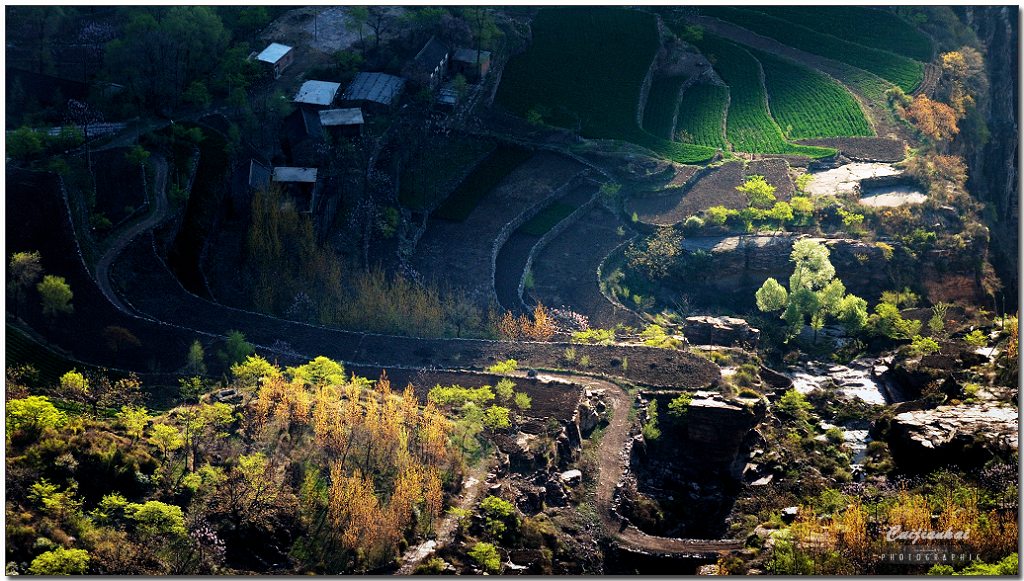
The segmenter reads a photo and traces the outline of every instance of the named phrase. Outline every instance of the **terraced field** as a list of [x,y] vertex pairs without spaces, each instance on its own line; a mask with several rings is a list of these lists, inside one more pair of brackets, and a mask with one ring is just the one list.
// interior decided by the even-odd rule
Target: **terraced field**
[[532,43],[527,51],[512,58],[505,67],[496,98],[498,104],[515,114],[526,117],[539,115],[545,123],[564,127],[579,128],[583,137],[617,139],[635,143],[681,163],[692,163],[708,160],[715,154],[713,149],[694,145],[675,143],[646,132],[638,126],[636,117],[642,84],[659,46],[655,17],[650,14],[618,8],[593,8],[559,7],[542,9],[532,22]]
[[872,73],[900,87],[910,94],[921,82],[924,75],[924,68],[922,63],[900,55],[850,42],[829,34],[825,34],[764,13],[744,8],[702,6],[700,10],[702,14],[728,21],[756,33],[804,51],[848,64]]
[[735,150],[744,152],[801,155],[813,157],[823,157],[834,154],[834,150],[823,148],[795,145],[785,140],[782,130],[768,112],[766,95],[761,80],[761,72],[757,61],[748,51],[733,43],[706,33],[696,45],[714,65],[716,70],[729,87],[730,101],[727,119],[726,137]]
[[791,139],[830,137],[873,136],[873,131],[854,97],[842,86],[827,76],[791,61],[777,57],[761,51],[750,50],[763,67],[771,114]]
[[666,139],[673,140],[673,119],[679,99],[679,91],[686,78],[681,76],[667,76],[665,77],[655,77],[652,81],[644,112],[643,129],[653,135]]
[[679,108],[679,114],[677,131],[684,131],[690,142],[695,144],[718,148],[726,148],[723,130],[729,91],[726,87],[704,83],[699,83],[688,87],[684,93]]
[[754,6],[749,9],[854,43],[890,52],[923,62],[931,61],[933,50],[932,41],[928,36],[900,17],[883,9],[864,6]]
[[467,218],[483,197],[518,167],[532,156],[532,152],[518,147],[502,144],[493,151],[457,186],[455,190],[435,212],[434,217],[459,223]]

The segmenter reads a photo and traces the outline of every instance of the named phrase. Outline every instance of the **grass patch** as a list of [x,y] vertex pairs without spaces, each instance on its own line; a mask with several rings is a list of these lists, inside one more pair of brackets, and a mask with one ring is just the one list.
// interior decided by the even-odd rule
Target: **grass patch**
[[673,132],[673,119],[679,99],[679,91],[686,77],[678,76],[669,77],[655,77],[652,81],[644,112],[643,125],[644,130],[655,136],[671,140],[675,139]]
[[735,44],[705,32],[703,38],[696,44],[712,63],[716,70],[729,87],[730,101],[727,119],[727,138],[735,150],[744,152],[804,155],[811,157],[824,157],[835,154],[834,149],[796,145],[787,142],[782,131],[765,106],[766,96],[761,82],[758,62],[749,52]]
[[761,63],[764,71],[771,114],[784,129],[790,139],[829,137],[870,136],[874,134],[855,98],[840,85],[826,75],[791,61],[753,50],[751,52]]
[[752,9],[704,6],[699,9],[704,14],[731,22],[758,34],[774,39],[786,45],[863,69],[891,82],[910,94],[923,80],[923,67],[921,63],[900,55],[850,42],[829,34],[825,34]]
[[532,23],[533,42],[527,51],[512,58],[505,68],[497,96],[498,104],[514,113],[560,127],[579,128],[581,135],[588,138],[618,139],[635,143],[680,163],[693,163],[710,159],[714,153],[712,149],[694,145],[675,143],[648,133],[638,126],[636,117],[642,84],[659,46],[655,16],[628,9],[605,7],[554,7],[542,9]]
[[460,222],[465,220],[485,195],[497,186],[514,170],[532,156],[532,152],[523,148],[502,143],[484,159],[458,186],[433,215],[439,218],[455,222]]
[[399,201],[405,206],[415,211],[423,211],[432,207],[452,191],[456,186],[455,180],[462,175],[466,167],[473,165],[495,149],[496,143],[475,139],[455,138],[446,138],[436,146],[419,148],[412,158],[403,165],[400,178]]
[[723,123],[729,90],[723,86],[700,83],[691,86],[684,92],[680,106],[677,131],[686,133],[681,140],[699,145],[718,148],[726,148],[723,132]]
[[890,52],[923,62],[931,61],[933,47],[930,38],[907,21],[888,11],[866,6],[761,6],[750,9],[847,41]]
[[521,231],[532,236],[543,236],[557,224],[570,215],[578,207],[560,202],[555,202],[545,208],[535,216],[521,226]]

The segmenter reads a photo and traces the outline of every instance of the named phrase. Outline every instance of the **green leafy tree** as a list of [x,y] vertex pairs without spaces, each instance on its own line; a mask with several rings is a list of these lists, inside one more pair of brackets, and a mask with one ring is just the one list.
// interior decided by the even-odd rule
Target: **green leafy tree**
[[178,429],[173,426],[163,423],[158,423],[153,425],[150,435],[149,442],[160,450],[165,461],[169,459],[170,453],[176,451],[184,446],[184,439]]
[[682,393],[668,403],[668,411],[669,415],[679,418],[684,418],[687,414],[693,398],[691,394],[687,393]]
[[499,537],[505,533],[508,529],[516,524],[515,509],[513,504],[498,497],[492,496],[488,496],[482,500],[480,505],[484,519],[484,527],[492,537]]
[[225,344],[225,350],[221,352],[221,357],[227,365],[233,365],[246,359],[246,357],[255,352],[254,348],[246,339],[245,334],[240,331],[235,330],[227,331],[227,336]]
[[515,394],[514,390],[515,386],[514,382],[507,378],[503,378],[497,382],[494,390],[499,402],[506,403],[512,400]]
[[39,156],[44,151],[44,141],[42,135],[28,127],[22,127],[8,134],[6,142],[7,155],[14,159],[21,161],[25,161]]
[[314,386],[341,385],[345,383],[345,371],[344,366],[340,363],[323,356],[318,356],[313,360],[306,364],[293,368],[287,370],[293,378],[300,379]]
[[774,312],[782,310],[786,307],[788,300],[788,292],[775,278],[768,278],[762,286],[756,291],[755,296],[758,308],[763,312]]
[[767,182],[764,176],[758,175],[752,175],[746,179],[745,183],[735,188],[747,196],[750,205],[755,208],[764,209],[771,208],[777,199],[775,195],[776,188]]
[[523,392],[517,392],[514,397],[514,402],[516,406],[520,410],[526,410],[531,408],[532,404],[532,400],[529,395]]
[[187,534],[184,523],[184,517],[181,507],[154,500],[151,500],[141,504],[135,503],[128,504],[125,511],[128,518],[135,522],[138,529],[145,536],[169,535],[179,537],[183,537]]
[[34,558],[29,567],[29,573],[33,575],[51,576],[66,575],[83,575],[87,573],[90,561],[90,554],[84,549],[67,549],[63,547],[59,547],[53,550],[45,552]]
[[28,252],[16,252],[11,254],[8,266],[9,277],[8,288],[13,293],[14,303],[14,316],[17,317],[18,308],[23,298],[24,291],[35,283],[42,274],[41,254],[35,250]]
[[22,431],[32,434],[38,434],[46,430],[59,428],[67,421],[67,417],[62,411],[58,410],[46,396],[30,396],[22,399],[6,400],[6,431],[9,438],[13,432]]
[[138,406],[123,406],[116,416],[119,424],[124,428],[127,435],[132,438],[133,443],[137,441],[143,437],[145,429],[150,419],[149,411],[144,407]]
[[43,313],[48,316],[54,316],[58,313],[72,313],[74,309],[72,304],[73,294],[70,287],[62,276],[46,275],[41,282],[37,283],[37,289],[40,294]]
[[787,223],[792,222],[794,218],[794,211],[789,203],[782,201],[777,201],[772,208],[765,213],[765,218],[778,222],[780,229],[783,229]]
[[661,433],[660,429],[658,426],[658,407],[657,400],[653,400],[648,404],[647,413],[647,420],[644,424],[641,431],[646,440],[655,440],[660,437]]
[[200,341],[196,338],[190,346],[188,352],[185,370],[188,375],[204,375],[207,370],[205,362],[205,351]]
[[798,225],[804,225],[809,224],[813,215],[814,207],[812,200],[808,197],[804,196],[794,196],[789,202],[795,219]]
[[492,430],[506,429],[511,426],[510,412],[509,408],[501,406],[497,406],[491,405],[484,411],[483,422],[486,427]]

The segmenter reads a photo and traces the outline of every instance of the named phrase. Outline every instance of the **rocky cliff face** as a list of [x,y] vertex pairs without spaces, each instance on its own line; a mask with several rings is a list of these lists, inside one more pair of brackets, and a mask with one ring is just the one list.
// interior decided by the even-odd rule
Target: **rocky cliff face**
[[[793,244],[800,236],[784,234],[770,235],[731,236],[719,240],[710,247],[713,268],[702,281],[686,280],[686,287],[692,291],[703,286],[704,294],[710,302],[736,301],[739,305],[753,304],[754,292],[771,276],[786,285],[793,269],[790,257]],[[848,291],[860,296],[875,297],[881,289],[892,288],[893,281],[882,249],[873,244],[851,239],[829,239],[813,238],[827,246],[838,277],[846,284]],[[698,239],[694,239],[692,248],[685,248],[690,251],[698,249],[707,250],[696,245],[707,245]]]
[[958,9],[959,16],[976,34],[984,54],[991,88],[977,99],[978,109],[987,125],[989,134],[987,142],[979,144],[975,135],[962,133],[952,147],[967,160],[969,168],[968,188],[977,197],[986,202],[995,210],[989,221],[992,234],[990,247],[991,259],[1005,286],[1004,291],[1007,310],[1013,310],[1017,307],[1019,219],[1018,164],[1019,117],[1017,108],[1019,99],[1018,72],[1018,11],[1016,6],[968,6]]
[[909,411],[896,415],[891,423],[887,438],[894,457],[901,469],[912,471],[927,471],[943,465],[956,465],[964,467],[980,467],[993,458],[1000,458],[1008,462],[1017,451],[1018,431],[1018,411],[1015,407],[995,404],[983,404],[972,406],[940,406],[933,409]]

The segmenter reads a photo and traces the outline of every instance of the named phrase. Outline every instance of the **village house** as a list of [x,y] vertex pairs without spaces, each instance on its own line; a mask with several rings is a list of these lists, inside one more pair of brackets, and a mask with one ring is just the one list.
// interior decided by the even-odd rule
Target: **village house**
[[329,108],[333,103],[336,95],[340,88],[340,83],[312,80],[303,83],[293,99],[294,102],[304,109],[322,109]]
[[405,87],[405,79],[384,73],[375,72],[371,73],[359,72],[342,95],[342,104],[349,107],[358,107],[371,110],[387,110],[391,108],[398,102],[398,98]]
[[305,167],[273,167],[272,182],[281,186],[283,192],[289,195],[300,212],[311,212],[314,206],[318,192],[318,169]]
[[452,59],[452,74],[461,74],[470,82],[476,83],[485,76],[489,70],[491,62],[491,53],[487,51],[465,48],[457,48]]
[[275,79],[279,79],[282,73],[294,61],[294,51],[293,47],[277,43],[272,43],[257,55],[256,59],[261,62],[269,66],[273,73]]
[[343,108],[319,111],[319,123],[324,131],[335,137],[342,137],[347,138],[358,137],[361,133],[364,121],[361,109],[357,108]]
[[433,91],[443,82],[448,70],[450,52],[448,48],[433,35],[404,70],[405,74],[414,82]]

